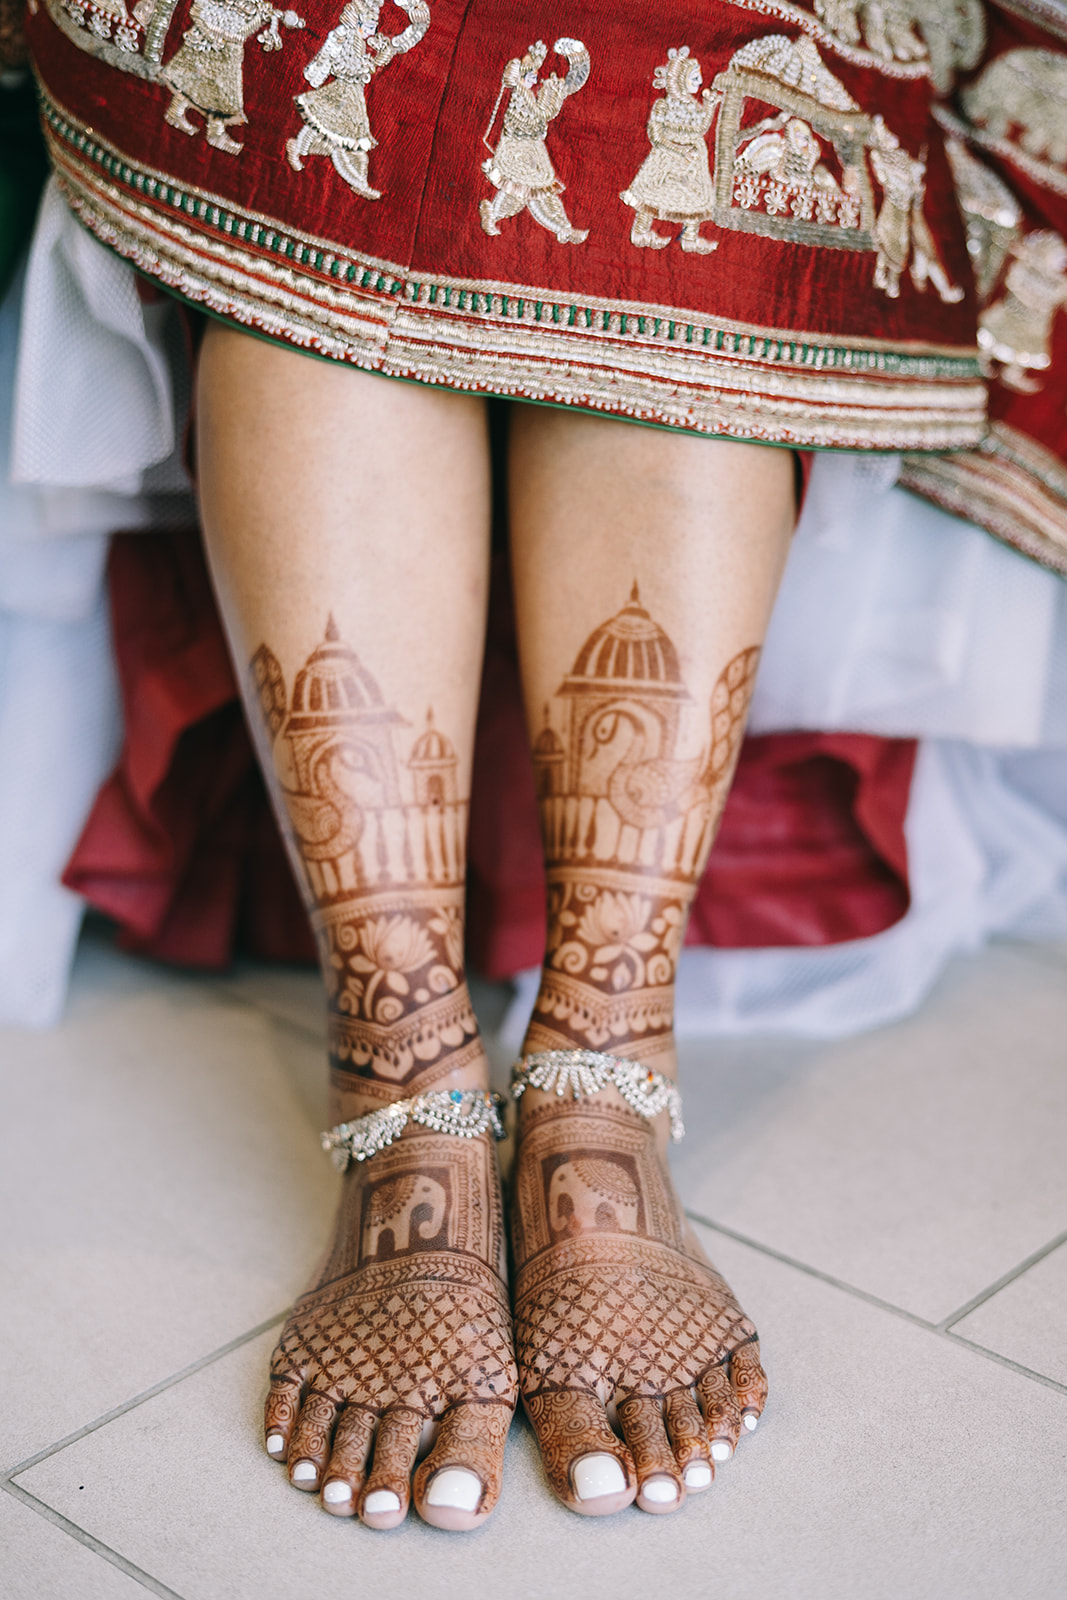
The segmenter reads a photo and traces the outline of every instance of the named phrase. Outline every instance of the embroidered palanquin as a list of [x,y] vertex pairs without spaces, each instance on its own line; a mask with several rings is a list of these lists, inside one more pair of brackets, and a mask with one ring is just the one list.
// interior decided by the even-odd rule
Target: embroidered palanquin
[[[293,10],[254,0],[36,0],[28,26],[54,164],[70,204],[102,239],[189,301],[274,338],[384,374],[601,411],[665,426],[784,445],[909,451],[908,482],[1049,562],[1067,564],[1061,290],[1067,279],[1060,209],[1067,190],[1064,0],[688,0],[293,0]],[[989,205],[987,187],[1008,181],[1018,220]]]

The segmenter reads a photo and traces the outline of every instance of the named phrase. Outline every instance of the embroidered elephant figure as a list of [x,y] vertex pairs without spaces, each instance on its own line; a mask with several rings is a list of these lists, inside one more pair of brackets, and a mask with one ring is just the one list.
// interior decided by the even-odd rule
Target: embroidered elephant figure
[[444,1185],[426,1174],[405,1174],[383,1183],[370,1195],[364,1219],[361,1248],[361,1260],[371,1260],[379,1255],[383,1235],[390,1234],[391,1247],[386,1249],[385,1257],[413,1248],[439,1235],[445,1219],[447,1197]]
[[565,1162],[556,1168],[551,1177],[548,1195],[549,1224],[553,1234],[604,1231],[638,1233],[639,1192],[631,1172],[619,1162],[609,1157],[586,1156]]
[[997,58],[960,96],[965,113],[995,139],[1011,138],[1013,128],[1018,130],[1014,136],[1027,154],[1061,167],[1067,160],[1067,60],[1053,52],[1035,48],[1014,49]]

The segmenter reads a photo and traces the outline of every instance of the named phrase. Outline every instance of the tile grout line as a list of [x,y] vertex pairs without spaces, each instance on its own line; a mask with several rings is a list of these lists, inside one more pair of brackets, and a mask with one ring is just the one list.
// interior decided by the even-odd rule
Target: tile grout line
[[143,1587],[163,1600],[184,1600],[181,1595],[75,1524],[22,1487],[10,1481],[0,1482],[0,1487],[17,1501],[84,1546]]
[[[686,1210],[687,1217],[708,1229],[743,1245],[911,1324],[1057,1392],[1067,1394],[1067,1385],[952,1331],[946,1324],[936,1324],[910,1311],[773,1248],[724,1225],[715,1223],[694,1211]],[[1040,1259],[1067,1238],[1067,1233],[1038,1253],[1034,1259]]]
[[939,1331],[949,1332],[953,1325],[964,1318],[1062,1245],[1067,1242],[1067,1230],[1065,1230],[1006,1273],[989,1287],[981,1291],[961,1307],[942,1320],[937,1326]]
[[237,1336],[226,1344],[115,1407],[104,1414],[0,1474],[0,1486],[19,1487],[12,1481],[18,1476],[94,1432],[218,1361],[281,1322],[287,1313],[283,1311],[267,1319],[252,1329]]
[[935,1328],[934,1332],[947,1341],[972,1351],[995,1363],[1003,1366],[1056,1392],[1067,1395],[1067,1385],[1011,1359],[996,1351],[968,1339],[964,1336],[945,1329]]
[[853,1296],[879,1309],[886,1311],[927,1331],[938,1332],[937,1325],[924,1318],[830,1274],[788,1255],[724,1225],[716,1223],[694,1211],[686,1210],[686,1215],[693,1221],[777,1261]]

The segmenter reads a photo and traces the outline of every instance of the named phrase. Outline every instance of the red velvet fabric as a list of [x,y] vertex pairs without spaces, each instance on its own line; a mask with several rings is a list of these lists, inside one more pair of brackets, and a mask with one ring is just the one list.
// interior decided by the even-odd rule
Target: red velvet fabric
[[[210,969],[226,966],[238,947],[271,960],[312,960],[312,940],[252,752],[196,531],[116,536],[109,571],[115,642],[125,717],[125,739],[118,766],[101,790],[64,876],[68,885],[118,922],[123,946],[174,963]],[[711,863],[697,897],[689,937],[693,943],[740,946],[820,944],[867,936],[896,922],[908,905],[904,825],[915,745],[857,735],[803,733],[748,739]],[[540,960],[544,930],[543,885],[533,780],[522,717],[506,568],[497,568],[478,728],[471,816],[469,949],[473,964],[492,978],[509,975]]]

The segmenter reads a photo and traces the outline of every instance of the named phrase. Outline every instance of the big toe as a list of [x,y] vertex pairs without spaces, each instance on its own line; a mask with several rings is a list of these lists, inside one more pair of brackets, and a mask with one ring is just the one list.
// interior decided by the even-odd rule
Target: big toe
[[457,1404],[442,1418],[432,1450],[418,1468],[414,1482],[414,1501],[421,1517],[434,1526],[453,1531],[468,1531],[483,1522],[492,1511],[500,1495],[505,1445],[513,1414],[510,1405],[492,1404]]
[[596,1396],[584,1391],[558,1390],[526,1398],[526,1408],[538,1438],[545,1472],[554,1491],[569,1508],[584,1515],[608,1515],[632,1503],[636,1493],[636,1474],[632,1457],[608,1425],[603,1405]]

